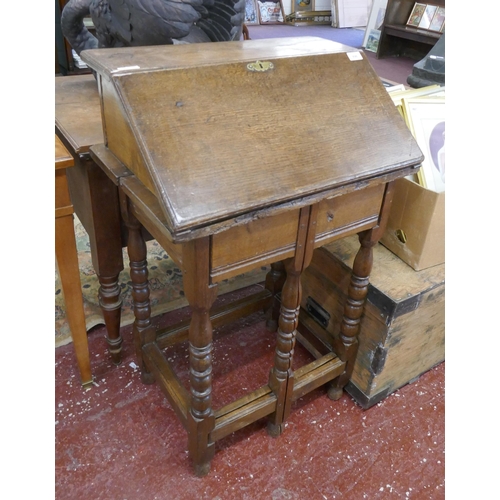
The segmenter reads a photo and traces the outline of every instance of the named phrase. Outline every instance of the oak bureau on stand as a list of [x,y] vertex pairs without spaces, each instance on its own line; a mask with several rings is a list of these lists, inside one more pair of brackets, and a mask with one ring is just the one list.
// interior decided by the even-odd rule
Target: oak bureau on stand
[[[270,435],[279,436],[295,400],[327,383],[330,397],[337,400],[349,379],[357,349],[357,336],[372,263],[372,249],[382,234],[391,201],[392,181],[415,172],[422,160],[422,153],[365,56],[355,49],[315,37],[296,38],[83,51],[82,58],[96,73],[100,91],[105,142],[90,148],[93,159],[111,179],[125,167],[131,174],[119,176],[121,210],[129,231],[128,242],[135,314],[134,333],[137,356],[144,383],[158,382],[187,431],[189,450],[197,476],[208,473],[216,441],[266,416]],[[274,360],[266,385],[218,409],[212,408],[212,329],[245,313],[266,309],[270,324],[277,320]],[[339,336],[321,338],[297,329],[301,296],[301,274],[311,260],[315,248],[351,234],[359,234],[360,248],[354,265]],[[156,331],[151,321],[144,227],[182,269],[185,294],[191,308],[191,322]],[[219,310],[212,310],[220,281],[268,263],[272,266],[264,291]],[[185,339],[189,345],[189,387],[184,386],[162,349]],[[306,347],[315,360],[295,370],[292,365],[296,339]]]

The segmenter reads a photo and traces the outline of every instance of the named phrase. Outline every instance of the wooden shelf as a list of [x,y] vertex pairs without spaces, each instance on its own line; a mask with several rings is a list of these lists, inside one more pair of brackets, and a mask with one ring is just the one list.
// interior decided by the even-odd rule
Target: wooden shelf
[[441,35],[441,33],[425,30],[414,28],[404,25],[386,25],[385,30],[386,34],[396,36],[410,40],[420,41],[420,42],[434,45]]
[[[415,4],[415,0],[389,0],[388,3],[379,41],[377,52],[377,58],[382,58],[392,56],[404,56],[419,60],[423,58],[441,37],[442,33],[407,26],[406,23]],[[445,0],[432,0],[432,5],[445,6]]]

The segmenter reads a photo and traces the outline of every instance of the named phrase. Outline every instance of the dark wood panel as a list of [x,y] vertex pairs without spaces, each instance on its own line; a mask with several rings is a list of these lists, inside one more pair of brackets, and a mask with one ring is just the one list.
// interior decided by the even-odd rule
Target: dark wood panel
[[[415,4],[415,0],[389,0],[387,6],[383,25],[377,50],[377,58],[382,58],[392,56],[406,56],[414,59],[419,60],[425,56],[433,45],[439,40],[441,33],[409,27],[406,24]],[[435,5],[445,7],[445,0],[433,0],[431,5]]]

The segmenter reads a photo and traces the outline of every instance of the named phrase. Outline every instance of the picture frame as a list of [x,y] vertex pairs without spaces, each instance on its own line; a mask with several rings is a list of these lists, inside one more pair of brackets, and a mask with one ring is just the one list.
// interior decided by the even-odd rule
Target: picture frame
[[445,17],[445,7],[438,7],[434,15],[428,30],[434,31],[441,32],[444,27]]
[[376,53],[377,51],[380,38],[381,32],[380,30],[372,29],[367,39],[366,46],[365,45],[366,50]]
[[432,97],[445,95],[445,87],[438,84],[433,84],[424,87],[418,88],[410,88],[400,91],[396,91],[391,93],[391,97],[395,106],[403,107],[403,99],[417,98],[424,97],[432,96]]
[[286,24],[294,26],[301,26],[324,25],[331,25],[332,20],[331,11],[309,11],[305,12],[293,12],[286,16]]
[[417,28],[419,25],[421,21],[423,15],[427,6],[427,4],[419,3],[415,3],[415,4],[411,12],[407,22],[406,24],[413,27]]
[[308,12],[315,11],[315,0],[292,0],[291,3],[291,7],[292,13],[304,12]]
[[375,39],[377,36],[377,31],[381,34],[381,28],[384,21],[388,0],[373,0],[367,25],[365,31],[362,47],[374,52],[377,50],[378,42],[374,43]]
[[434,97],[424,97],[403,99],[403,104],[408,127],[412,133],[416,140],[425,157],[418,175],[418,180],[421,185],[426,188],[436,192],[445,192],[445,96],[436,96]]
[[435,5],[428,4],[425,9],[424,13],[422,15],[421,20],[418,26],[419,29],[429,29],[431,23],[435,13],[437,9],[437,6]]
[[260,24],[285,24],[285,17],[283,5],[281,0],[266,0],[268,1],[257,0],[258,11]]
[[383,82],[384,86],[389,93],[394,92],[398,92],[405,91],[406,89],[404,84],[394,84],[388,85],[386,86],[384,80]]
[[244,25],[259,25],[260,23],[258,11],[257,0],[245,0],[245,16]]

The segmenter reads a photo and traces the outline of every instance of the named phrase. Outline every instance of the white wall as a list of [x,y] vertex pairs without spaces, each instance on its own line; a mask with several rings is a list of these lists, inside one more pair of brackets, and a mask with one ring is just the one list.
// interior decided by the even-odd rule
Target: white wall
[[[335,4],[337,4],[339,15],[339,23],[341,27],[366,26],[372,3],[372,0],[316,0],[314,10],[317,11],[330,11],[335,8]],[[292,2],[295,0],[282,0],[285,15],[292,13]]]
[[338,27],[362,27],[367,25],[372,3],[372,0],[337,0],[338,16]]

